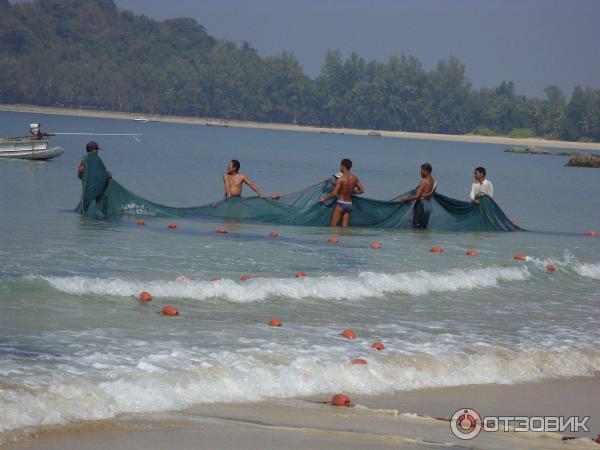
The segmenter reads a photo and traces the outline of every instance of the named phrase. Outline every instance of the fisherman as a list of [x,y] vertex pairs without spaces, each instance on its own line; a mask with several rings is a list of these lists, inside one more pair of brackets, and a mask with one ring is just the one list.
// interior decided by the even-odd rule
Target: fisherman
[[322,203],[332,198],[337,198],[334,203],[335,207],[331,221],[331,227],[338,227],[341,220],[343,228],[349,226],[352,208],[352,195],[359,195],[365,193],[364,188],[358,177],[351,173],[352,161],[349,159],[343,159],[340,164],[341,177],[334,176],[336,179],[334,190],[326,196],[321,198],[320,201]]
[[86,154],[80,161],[77,172],[77,176],[82,180],[82,192],[80,204],[77,209],[82,215],[88,212],[88,209],[94,200],[99,203],[106,190],[112,177],[112,173],[106,170],[106,167],[98,155],[98,150],[101,150],[96,141],[89,141],[86,146]]
[[428,224],[429,218],[431,211],[431,200],[436,189],[437,185],[436,181],[432,176],[432,166],[428,163],[421,164],[420,173],[422,179],[418,186],[414,195],[400,198],[398,201],[402,203],[411,201],[415,201],[413,212],[413,218],[412,222],[413,228],[420,229],[426,229]]
[[[91,141],[86,144],[86,155],[80,159],[80,163],[78,167],[77,173],[78,179],[82,179],[85,172],[85,163],[88,158],[90,154],[98,155],[98,151],[101,150],[97,142]],[[106,171],[106,174],[109,179],[112,178],[112,174],[110,171]]]
[[491,182],[486,179],[486,169],[483,167],[477,167],[474,171],[474,177],[475,181],[472,185],[470,196],[471,201],[475,204],[479,204],[479,197],[483,195],[493,197],[493,186]]
[[244,174],[239,172],[240,166],[240,162],[234,159],[227,164],[227,171],[223,176],[225,192],[225,197],[241,197],[244,182],[254,191],[257,193],[259,198],[264,198],[264,193]]

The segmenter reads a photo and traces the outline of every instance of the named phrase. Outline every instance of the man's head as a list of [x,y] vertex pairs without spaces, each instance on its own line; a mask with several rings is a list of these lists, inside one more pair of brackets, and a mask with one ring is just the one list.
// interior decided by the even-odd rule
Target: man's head
[[97,153],[100,148],[98,145],[98,143],[94,141],[91,141],[87,143],[86,148],[86,152],[91,153],[89,152],[96,153]]
[[230,161],[227,167],[227,170],[229,174],[231,174],[238,173],[240,168],[240,162],[237,160],[234,159]]
[[474,177],[476,181],[482,183],[486,176],[486,169],[483,167],[476,167],[474,171]]
[[421,165],[421,177],[424,178],[428,177],[432,172],[432,167],[429,163],[425,163]]
[[343,172],[349,171],[351,169],[352,165],[352,161],[349,159],[345,159],[347,158],[343,159],[342,160],[340,164],[340,170]]

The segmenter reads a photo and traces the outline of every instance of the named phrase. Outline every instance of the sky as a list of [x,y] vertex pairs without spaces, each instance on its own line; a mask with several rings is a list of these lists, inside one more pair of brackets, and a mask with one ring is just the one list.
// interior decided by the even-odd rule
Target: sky
[[339,48],[346,56],[354,51],[368,60],[386,61],[392,55],[413,54],[430,70],[439,59],[456,56],[466,64],[468,77],[476,87],[492,87],[504,80],[515,81],[518,94],[541,97],[546,86],[556,83],[567,95],[576,84],[600,89],[600,0],[169,0],[115,0],[119,7],[157,19],[177,17],[193,17],[213,36],[238,42],[248,41],[263,56],[289,51],[296,55],[310,77],[318,75],[327,49]]

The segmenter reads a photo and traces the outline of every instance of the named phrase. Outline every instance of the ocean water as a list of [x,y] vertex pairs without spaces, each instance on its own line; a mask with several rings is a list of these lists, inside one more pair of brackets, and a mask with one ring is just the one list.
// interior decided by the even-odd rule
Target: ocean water
[[[205,204],[223,196],[222,174],[229,159],[240,159],[243,170],[267,193],[288,193],[316,183],[337,170],[340,158],[350,157],[369,197],[387,199],[415,186],[421,162],[431,162],[441,194],[467,199],[474,166],[485,165],[503,210],[531,232],[513,233],[461,233],[355,229],[339,234],[340,245],[327,244],[330,229],[227,222],[228,235],[216,234],[220,221],[178,219],[176,231],[166,228],[172,220],[146,218],[146,226],[137,226],[135,218],[99,221],[73,214],[82,186],[74,173],[87,137],[54,137],[53,144],[66,148],[62,157],[44,163],[0,159],[0,433],[25,427],[116,417],[120,414],[184,409],[197,403],[259,400],[339,392],[374,394],[427,387],[488,383],[510,383],[591,374],[600,369],[600,333],[597,321],[600,310],[600,238],[585,237],[586,230],[600,229],[600,171],[565,167],[565,157],[504,154],[502,146],[224,128],[0,112],[0,135],[21,135],[32,121],[41,121],[46,131],[112,133],[143,132],[144,142],[112,137],[99,138],[103,160],[116,179],[137,194],[167,205],[190,206]],[[169,303],[182,313],[177,317],[165,317],[157,313]],[[350,342],[339,335],[344,328],[354,328],[359,338]],[[143,289],[155,296],[151,304],[141,304],[136,298]],[[271,328],[266,323],[275,316],[283,321],[283,328]],[[369,360],[368,366],[352,366],[350,360],[359,357]],[[434,244],[445,248],[441,256],[428,251]],[[383,341],[386,350],[372,350],[372,341]],[[529,255],[525,262],[512,260],[518,251]],[[475,258],[464,255],[472,247],[481,253]],[[380,251],[369,248],[372,241],[382,242]],[[557,268],[552,274],[545,269],[550,262]],[[307,272],[305,279],[293,276],[297,271]],[[243,273],[252,276],[248,282],[239,281]]]

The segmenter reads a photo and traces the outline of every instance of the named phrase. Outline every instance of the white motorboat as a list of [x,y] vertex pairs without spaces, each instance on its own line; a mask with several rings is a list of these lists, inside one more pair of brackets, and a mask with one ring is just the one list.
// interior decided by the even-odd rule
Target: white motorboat
[[227,121],[223,120],[210,120],[206,122],[207,127],[208,126],[215,127],[229,127],[229,125]]
[[0,158],[10,158],[36,160],[46,160],[54,158],[61,155],[64,151],[61,147],[49,147],[49,138],[51,134],[41,133],[39,124],[31,124],[30,128],[31,136],[15,137],[0,137]]

